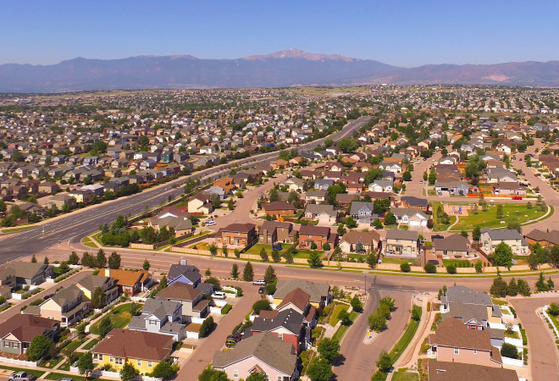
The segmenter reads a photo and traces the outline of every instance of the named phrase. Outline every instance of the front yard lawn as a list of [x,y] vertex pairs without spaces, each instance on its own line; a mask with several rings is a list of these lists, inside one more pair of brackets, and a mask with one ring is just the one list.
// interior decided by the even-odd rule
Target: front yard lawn
[[[269,257],[272,253],[272,245],[269,245],[257,243],[258,244],[255,244],[246,251],[246,255],[247,254],[259,255],[262,248],[266,248],[265,249]],[[282,246],[282,250],[278,251],[282,254],[287,250],[293,246],[292,244],[287,244],[283,243]]]
[[[311,253],[316,252],[314,251],[304,250],[295,249],[293,252],[293,257],[296,258],[301,258],[308,259]],[[324,252],[322,251],[316,251],[322,255],[324,255]]]
[[422,265],[420,260],[415,260],[411,258],[402,258],[388,257],[384,256],[383,258],[382,256],[382,263],[393,264],[412,263],[410,264],[414,266],[418,266]]
[[418,373],[413,373],[402,371],[397,371],[399,372],[394,372],[392,379],[394,381],[419,381],[419,377]]
[[44,371],[24,368],[19,368],[1,365],[0,364],[0,369],[5,369],[10,370],[15,372],[24,371],[28,373],[34,374],[37,378],[39,378],[45,373]]
[[93,339],[87,343],[83,348],[85,350],[89,350],[93,348],[99,341],[98,339]]
[[467,260],[451,260],[443,259],[443,263],[445,267],[452,264],[456,267],[473,267],[474,265],[474,263]]
[[[132,317],[131,310],[134,303],[127,303],[119,306],[109,311],[106,315],[110,317],[112,324],[114,329],[120,329],[126,327],[130,322]],[[98,328],[99,328],[100,319],[90,327],[90,332],[94,334],[99,334]]]
[[332,326],[334,326],[338,323],[339,319],[338,314],[343,310],[347,311],[349,308],[350,307],[344,304],[337,304],[335,307],[333,312],[330,318],[329,324]]
[[503,213],[504,217],[501,219],[497,219],[497,205],[489,207],[487,211],[478,210],[478,214],[471,214],[467,216],[460,216],[459,221],[452,229],[451,231],[461,232],[462,230],[471,231],[477,226],[481,228],[504,228],[511,222],[524,223],[542,216],[546,213],[541,211],[534,204],[531,210],[524,204],[498,204],[503,206]]

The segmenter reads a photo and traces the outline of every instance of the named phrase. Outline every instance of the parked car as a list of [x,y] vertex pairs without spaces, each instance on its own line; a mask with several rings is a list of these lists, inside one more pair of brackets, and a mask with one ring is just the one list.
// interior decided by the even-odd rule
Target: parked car
[[37,377],[33,374],[27,373],[24,371],[19,371],[21,372],[16,372],[12,373],[9,377],[9,381],[34,381]]
[[213,219],[209,219],[205,221],[206,226],[208,226],[215,225],[216,223]]
[[264,287],[260,287],[258,291],[259,294],[264,294],[265,289]]
[[266,284],[265,280],[264,279],[261,279],[253,281],[253,285],[261,286],[265,286]]
[[218,291],[214,291],[214,293],[212,295],[213,298],[216,299],[226,299],[226,294],[224,292]]
[[522,197],[520,196],[513,196],[512,199],[515,200],[522,200]]
[[56,380],[58,381],[75,381],[71,378],[69,377],[65,377],[63,378]]
[[225,344],[227,348],[231,348],[235,346],[242,338],[242,335],[238,333],[234,333],[236,334],[229,335],[226,340],[226,342]]

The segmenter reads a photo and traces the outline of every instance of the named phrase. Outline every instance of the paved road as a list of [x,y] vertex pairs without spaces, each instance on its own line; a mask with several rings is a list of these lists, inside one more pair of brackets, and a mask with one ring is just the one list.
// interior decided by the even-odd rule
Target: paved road
[[[95,206],[48,221],[39,226],[2,239],[0,249],[0,262],[6,261],[33,254],[58,244],[60,241],[79,242],[82,238],[98,229],[101,224],[113,222],[118,215],[135,215],[144,211],[146,206],[155,207],[170,196],[177,196],[183,192],[181,188],[173,189],[173,185],[182,186],[188,178],[183,177],[172,182],[146,190],[138,194],[115,200]],[[191,178],[217,178],[220,174],[229,172],[228,167],[233,164],[247,165],[268,163],[278,157],[278,152],[273,152],[215,167],[195,173]],[[349,123],[339,132],[330,137],[335,140],[348,136],[366,124],[371,118],[363,117]],[[308,151],[323,143],[326,137],[297,147],[301,151]]]
[[[363,313],[349,330],[346,335],[342,340],[340,352],[344,357],[341,365],[334,367],[334,372],[338,380],[368,380],[377,369],[376,362],[383,350],[390,351],[404,331],[409,321],[410,315],[409,311],[411,304],[411,293],[395,292],[380,292],[372,290],[369,294],[369,300]],[[371,344],[364,344],[363,341],[368,328],[368,322],[367,317],[375,311],[378,306],[380,298],[385,296],[389,296],[395,299],[396,310],[392,313],[392,317],[387,323],[387,329],[380,334]]]
[[524,329],[526,330],[528,340],[529,354],[529,360],[531,368],[532,380],[559,381],[557,352],[554,339],[552,339],[545,322],[535,313],[536,309],[552,302],[557,302],[557,297],[544,298],[532,297],[533,298],[511,299],[512,304],[515,309]]

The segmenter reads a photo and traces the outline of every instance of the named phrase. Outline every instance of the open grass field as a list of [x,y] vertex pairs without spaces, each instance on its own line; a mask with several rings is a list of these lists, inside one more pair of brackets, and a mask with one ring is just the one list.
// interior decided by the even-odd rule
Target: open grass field
[[[129,303],[120,305],[107,313],[111,320],[114,329],[120,329],[126,327],[130,322],[132,317],[131,310],[134,303]],[[90,332],[94,334],[99,334],[99,325],[101,318],[97,322],[90,327]]]
[[503,218],[499,219],[497,217],[497,205],[489,206],[487,211],[480,211],[476,214],[470,214],[467,216],[460,216],[457,224],[452,227],[451,231],[459,232],[463,230],[472,231],[476,225],[481,227],[479,228],[505,228],[509,223],[514,222],[525,223],[543,216],[546,213],[541,211],[535,206],[530,209],[524,204],[500,204],[503,208]]
[[456,222],[456,216],[449,215],[449,224],[442,224],[439,220],[437,216],[436,212],[440,205],[442,208],[442,204],[439,202],[433,202],[432,206],[433,214],[433,224],[434,222],[433,230],[436,231],[446,231],[449,227],[450,226]]

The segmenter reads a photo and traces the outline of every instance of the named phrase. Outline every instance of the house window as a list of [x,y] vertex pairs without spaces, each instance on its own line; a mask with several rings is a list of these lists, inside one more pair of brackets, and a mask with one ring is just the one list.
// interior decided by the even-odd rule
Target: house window
[[459,348],[454,348],[454,354],[457,355],[459,354]]
[[123,363],[123,359],[121,358],[116,358],[115,360],[115,364],[118,365],[122,365]]
[[148,361],[148,368],[152,368],[153,366],[153,361]]
[[112,364],[114,361],[114,357],[111,356],[109,360]]
[[142,366],[142,360],[141,359],[137,359],[137,366],[140,366],[138,367]]
[[234,378],[238,378],[239,376],[239,371],[237,370],[233,370],[233,376]]
[[278,338],[283,340],[283,333],[278,333]]
[[157,321],[153,320],[149,320],[149,324],[152,325],[157,325]]
[[283,381],[283,377],[279,375],[277,377],[277,381]]

